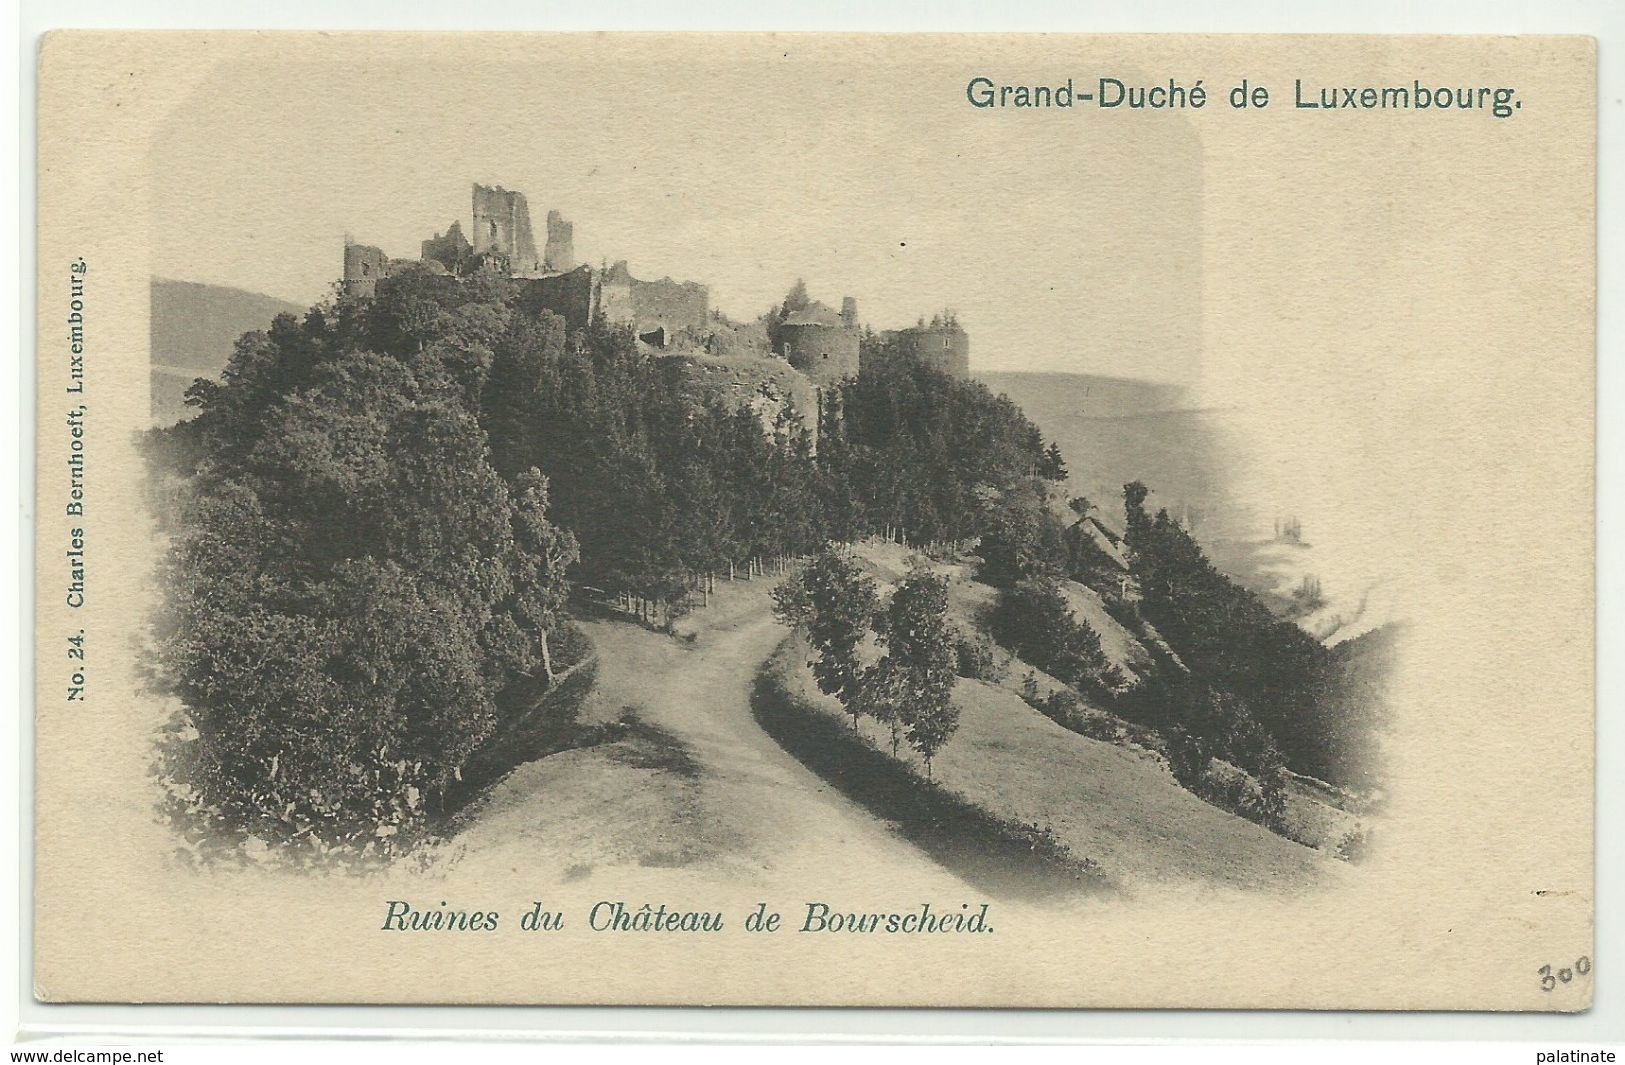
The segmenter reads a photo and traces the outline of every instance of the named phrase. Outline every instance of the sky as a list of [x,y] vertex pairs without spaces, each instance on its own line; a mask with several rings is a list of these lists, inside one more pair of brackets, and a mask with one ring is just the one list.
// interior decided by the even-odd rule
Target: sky
[[[637,277],[691,279],[709,285],[713,306],[736,318],[752,318],[780,299],[798,276],[829,305],[854,295],[863,320],[879,329],[902,326],[942,309],[954,309],[971,334],[973,369],[1084,372],[1181,382],[1194,378],[1200,335],[1201,146],[1185,119],[1172,113],[1152,122],[1102,122],[1068,112],[983,111],[966,103],[967,56],[892,65],[882,49],[856,50],[786,38],[782,48],[753,45],[607,54],[594,47],[512,48],[494,39],[485,63],[338,44],[319,60],[222,62],[177,107],[155,141],[154,274],[234,286],[301,303],[319,300],[339,273],[344,237],[415,259],[420,241],[457,220],[469,231],[471,183],[499,184],[526,193],[539,242],[549,208],[574,221],[577,258],[591,263],[626,258]],[[1072,63],[1019,71],[1034,81],[1065,82]]]
[[[1229,488],[1259,514],[1299,517],[1328,596],[1364,596],[1378,573],[1441,622],[1431,662],[1459,658],[1459,594],[1513,543],[1574,544],[1587,536],[1589,400],[1594,371],[1594,100],[1584,62],[1558,62],[1576,44],[1519,38],[1321,39],[982,37],[819,38],[504,38],[306,38],[212,53],[205,68],[151,71],[180,101],[153,141],[152,272],[309,302],[339,275],[344,234],[403,256],[468,212],[472,181],[524,190],[537,223],[553,207],[572,220],[583,259],[628,258],[636,276],[699,279],[726,313],[749,318],[778,300],[799,275],[825,303],[856,296],[863,320],[885,329],[951,306],[970,331],[972,369],[1083,372],[1197,384],[1197,402],[1223,411],[1238,440]],[[1518,84],[1531,103],[1510,122],[1470,112],[1305,112],[1290,108],[1127,113],[975,110],[963,99],[968,76],[1042,85],[1109,72],[1131,83],[1202,77],[1218,100],[1243,77],[1288,94],[1295,76],[1327,85],[1402,85],[1423,73],[1443,84]],[[1556,570],[1528,567],[1504,574],[1478,616],[1506,630],[1483,645],[1485,666],[1525,650],[1530,632],[1569,633],[1562,611],[1583,595],[1546,595]],[[1452,673],[1449,688],[1505,702],[1482,681],[1493,669]],[[1575,504],[1530,510],[1507,502],[1552,496]],[[446,53],[426,62],[426,39]]]

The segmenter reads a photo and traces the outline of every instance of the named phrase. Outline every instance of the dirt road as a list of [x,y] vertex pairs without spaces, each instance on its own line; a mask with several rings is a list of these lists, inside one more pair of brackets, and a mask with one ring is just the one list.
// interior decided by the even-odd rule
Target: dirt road
[[685,621],[676,639],[619,620],[587,623],[603,662],[589,713],[636,722],[626,740],[542,758],[515,770],[472,810],[458,841],[466,850],[463,869],[495,867],[547,881],[575,882],[603,877],[622,883],[638,869],[657,870],[663,887],[692,878],[742,889],[763,885],[816,885],[835,896],[891,895],[902,884],[940,898],[970,898],[974,891],[881,821],[840,795],[785,751],[756,724],[750,702],[755,673],[786,634],[770,614],[768,580],[724,586],[710,606]]

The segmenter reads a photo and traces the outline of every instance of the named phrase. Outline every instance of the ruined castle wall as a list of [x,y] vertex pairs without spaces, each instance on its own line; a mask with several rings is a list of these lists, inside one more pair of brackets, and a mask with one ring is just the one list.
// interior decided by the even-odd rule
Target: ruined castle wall
[[859,368],[859,335],[857,331],[839,326],[808,323],[784,326],[781,330],[783,353],[790,365],[805,375],[816,385],[828,385],[856,374]]
[[599,308],[605,319],[610,323],[636,325],[631,283],[627,280],[617,278],[611,274],[604,277],[599,292]]
[[573,223],[566,221],[556,209],[548,212],[546,220],[547,237],[544,253],[544,266],[550,271],[566,271],[574,269],[576,265],[573,243]]
[[591,266],[583,265],[569,271],[544,277],[529,282],[522,291],[520,302],[522,308],[534,314],[541,310],[548,310],[564,318],[570,330],[585,329],[590,323],[594,308],[596,280]]
[[459,222],[453,221],[444,235],[437,234],[421,243],[421,258],[425,261],[438,262],[453,274],[461,274],[468,268],[473,253],[469,241],[464,237]]
[[649,331],[662,326],[669,335],[687,327],[703,330],[708,320],[709,310],[708,288],[695,282],[675,282],[670,280],[642,281],[633,279],[630,286],[631,313],[635,328],[640,332]]
[[971,374],[970,365],[970,347],[968,334],[962,332],[956,339],[952,349],[949,373],[968,378]]

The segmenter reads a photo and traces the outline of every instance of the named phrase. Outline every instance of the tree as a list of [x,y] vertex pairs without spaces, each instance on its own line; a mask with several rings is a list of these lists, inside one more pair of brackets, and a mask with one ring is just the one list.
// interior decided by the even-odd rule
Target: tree
[[393,851],[426,821],[425,795],[445,790],[498,723],[498,694],[539,660],[549,670],[548,634],[560,623],[575,541],[547,519],[547,483],[532,472],[510,484],[494,467],[479,404],[495,339],[507,329],[505,305],[443,279],[403,277],[360,310],[279,317],[268,331],[243,338],[219,387],[197,390],[199,416],[172,434],[192,446],[160,450],[178,464],[164,471],[176,485],[153,660],[155,680],[182,702],[184,722],[164,751],[174,798],[226,839],[256,838],[279,847]]
[[771,591],[774,616],[789,628],[804,635],[809,632],[813,621],[813,603],[804,571],[796,571],[779,582]]
[[826,545],[803,568],[798,579],[803,587],[798,591],[785,591],[775,596],[775,611],[781,619],[803,630],[816,656],[809,663],[821,691],[838,699],[852,716],[854,730],[864,707],[860,694],[862,670],[858,651],[874,617],[877,597],[873,581],[861,574],[850,556],[834,545]]
[[1171,773],[1183,787],[1211,798],[1215,790],[1209,774],[1214,758],[1223,759],[1249,775],[1259,788],[1256,797],[1235,797],[1233,810],[1278,830],[1285,814],[1286,773],[1281,754],[1274,740],[1236,696],[1187,676],[1163,686],[1159,701],[1163,704],[1165,749]]
[[1133,555],[1137,555],[1147,549],[1150,530],[1150,521],[1143,506],[1150,490],[1141,482],[1135,481],[1124,484],[1125,514],[1125,524],[1124,545]]
[[1173,726],[1165,736],[1166,753],[1170,770],[1176,781],[1189,790],[1197,790],[1205,779],[1212,758],[1210,744],[1206,739],[1191,732],[1182,726]]
[[[1043,457],[1043,440],[1038,430],[1009,398],[995,395],[978,382],[955,379],[912,359],[887,358],[870,349],[858,374],[832,389],[840,417],[819,442],[819,463],[827,490],[825,512],[844,515],[852,536],[889,533],[915,543],[968,539],[982,533],[991,504],[1028,482]],[[830,437],[839,443],[826,448]]]
[[794,283],[781,304],[771,309],[765,317],[765,326],[771,350],[777,352],[782,351],[782,325],[788,318],[810,306],[811,300],[805,281],[799,277]]
[[1248,773],[1258,783],[1260,791],[1256,812],[1258,819],[1267,826],[1279,826],[1285,813],[1285,766],[1282,754],[1274,739],[1238,698],[1222,691],[1210,691],[1206,694],[1210,704],[1209,717],[1213,734],[1211,738],[1215,749],[1232,764]]
[[955,678],[955,635],[947,621],[947,580],[917,565],[903,578],[888,603],[876,632],[887,653],[863,674],[862,699],[864,710],[889,727],[894,756],[904,735],[926,760],[928,775],[932,758],[955,729],[957,716],[949,705]]
[[548,487],[546,478],[533,467],[519,478],[514,489],[512,520],[515,548],[512,564],[513,592],[509,608],[521,632],[533,634],[547,679],[551,682],[555,676],[549,638],[563,621],[570,587],[567,577],[568,570],[579,558],[579,547],[572,533],[553,524],[547,519]]
[[[490,471],[458,462],[456,418],[438,421],[448,447],[439,450],[447,492],[402,490],[412,477],[390,463],[369,466],[353,438],[339,452],[358,460],[351,467],[332,463],[335,447],[311,437],[313,425],[347,436],[383,414],[377,407],[356,422],[323,415],[283,440],[274,480],[208,475],[196,482],[163,566],[167,589],[155,662],[159,678],[181,701],[196,735],[187,784],[216,826],[236,838],[385,850],[424,817],[423,793],[444,788],[495,724],[495,692],[508,675],[508,662],[492,655],[493,606],[508,584],[501,560],[511,552],[506,492],[485,493]],[[332,513],[315,512],[336,480],[354,488],[356,530],[333,529]],[[487,506],[500,526],[459,520]],[[393,521],[382,521],[373,500],[394,500]],[[388,423],[374,429],[382,439],[403,439]],[[412,421],[408,407],[384,422]],[[286,489],[308,484],[309,495]]]
[[888,729],[892,755],[897,756],[906,728],[903,710],[907,697],[907,679],[895,661],[884,657],[880,662],[863,670],[860,681],[853,720],[862,714],[866,714]]
[[900,581],[889,602],[878,633],[887,653],[866,678],[875,685],[875,700],[891,703],[887,719],[892,728],[892,746],[895,755],[900,730],[925,761],[928,779],[931,775],[933,759],[957,728],[958,714],[951,700],[955,677],[953,634],[947,622],[947,579],[917,565]]
[[1002,589],[990,619],[994,637],[1022,658],[1067,684],[1080,687],[1087,685],[1111,686],[1116,672],[1101,650],[1098,634],[1086,624],[1075,619],[1057,583],[1049,578],[1021,581],[1014,588]]
[[1034,482],[1026,482],[1007,491],[991,506],[980,536],[978,551],[982,560],[978,573],[982,580],[997,587],[1008,588],[1026,579],[1058,576],[1064,571],[1067,560],[1066,538],[1061,522],[1049,509],[1043,489]]
[[811,303],[805,280],[797,277],[781,306],[787,314],[806,309]]
[[911,745],[920,753],[926,764],[927,778],[931,780],[934,757],[958,729],[958,709],[948,700],[922,702],[908,725],[908,738]]
[[1282,745],[1285,761],[1295,768],[1336,782],[1350,774],[1339,738],[1346,728],[1326,680],[1334,655],[1298,626],[1279,618],[1255,595],[1218,571],[1189,532],[1162,509],[1152,518],[1145,509],[1146,487],[1136,482],[1125,486],[1128,549],[1132,574],[1141,591],[1140,612],[1176,652],[1184,667],[1210,688],[1236,700],[1271,740]]
[[1066,481],[1068,475],[1068,471],[1058,444],[1051,442],[1046,449],[1038,469],[1039,475],[1047,481],[1058,482]]

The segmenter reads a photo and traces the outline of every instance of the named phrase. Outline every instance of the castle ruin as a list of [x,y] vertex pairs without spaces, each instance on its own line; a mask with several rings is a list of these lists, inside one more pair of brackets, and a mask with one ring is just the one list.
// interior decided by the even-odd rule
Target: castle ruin
[[391,259],[380,248],[345,241],[343,289],[349,296],[372,297],[380,280],[414,269],[461,277],[477,271],[489,271],[529,282],[522,301],[533,311],[548,310],[563,316],[571,329],[584,329],[597,316],[630,326],[642,341],[663,349],[682,330],[703,331],[709,316],[709,290],[702,284],[665,278],[651,282],[634,277],[625,259],[601,271],[577,264],[573,242],[573,225],[556,210],[547,212],[544,251],[538,255],[526,197],[520,192],[475,183],[472,194],[472,241],[465,236],[459,221],[421,243],[419,260]]
[[928,323],[922,321],[913,327],[887,331],[881,335],[882,346],[893,355],[914,359],[942,373],[959,378],[969,378],[969,337],[951,311],[936,316]]
[[573,223],[565,221],[558,210],[549,210],[546,220],[547,235],[544,256],[544,266],[547,270],[557,272],[568,271],[576,267],[573,245]]
[[845,297],[840,315],[826,305],[816,300],[788,315],[779,326],[781,356],[818,386],[829,385],[857,373],[860,366],[860,336],[855,298]]
[[374,295],[378,280],[390,275],[392,262],[381,249],[372,246],[356,244],[346,239],[344,250],[343,284],[345,292],[350,295],[369,297]]
[[461,275],[469,269],[473,254],[473,247],[464,235],[459,222],[453,221],[445,234],[435,234],[432,238],[422,241],[420,261],[440,263],[450,274]]
[[[577,262],[573,243],[574,227],[557,209],[547,212],[543,247],[539,253],[524,193],[475,183],[472,187],[471,229],[466,236],[460,220],[421,242],[419,259],[393,259],[374,246],[345,241],[342,288],[349,297],[373,297],[380,280],[415,270],[461,278],[477,273],[494,273],[524,281],[519,303],[533,314],[545,309],[562,317],[570,330],[586,329],[596,318],[628,326],[641,342],[655,349],[710,350],[713,327],[707,286],[691,281],[635,278],[626,259],[598,269]],[[777,332],[760,357],[781,359],[821,390],[857,373],[865,358],[910,358],[954,377],[969,377],[969,337],[951,311],[908,328],[863,337],[855,297],[846,296],[839,312],[816,300],[794,307],[769,329]]]
[[632,275],[626,260],[619,260],[603,273],[600,285],[600,308],[607,321],[629,323],[640,337],[658,332],[662,339],[655,347],[665,347],[665,339],[684,329],[703,330],[709,315],[709,293],[706,286],[693,282],[677,282],[668,277],[653,281],[640,280]]
[[543,261],[536,248],[526,199],[521,192],[505,190],[500,186],[485,186],[476,183],[473,187],[473,252],[475,256],[505,259],[505,272],[517,277],[535,276],[543,271]]

